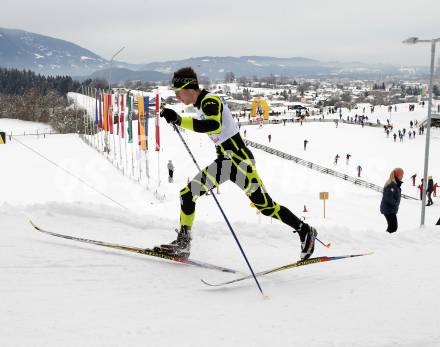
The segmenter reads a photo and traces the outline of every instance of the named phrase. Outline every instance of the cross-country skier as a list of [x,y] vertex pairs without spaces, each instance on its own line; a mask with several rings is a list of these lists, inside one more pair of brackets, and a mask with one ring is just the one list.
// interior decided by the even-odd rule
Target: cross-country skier
[[189,130],[207,134],[215,145],[217,156],[214,161],[195,176],[180,192],[181,205],[180,220],[180,229],[176,240],[168,244],[160,246],[161,251],[184,258],[188,258],[190,254],[191,229],[195,216],[196,200],[213,188],[229,180],[235,183],[239,188],[243,190],[251,201],[262,214],[279,220],[288,225],[298,233],[301,241],[301,259],[308,259],[314,251],[314,245],[317,234],[316,229],[303,222],[288,209],[271,199],[256,169],[254,156],[242,139],[228,107],[220,97],[205,90],[200,90],[196,73],[191,67],[185,67],[175,72],[172,81],[177,99],[187,105],[193,104],[199,115],[199,119],[179,116],[173,109],[165,108],[161,111],[161,116],[168,122]]
[[349,161],[351,156],[351,154],[347,153],[346,156],[346,165],[349,165]]
[[357,167],[357,177],[361,177],[362,168],[359,164]]

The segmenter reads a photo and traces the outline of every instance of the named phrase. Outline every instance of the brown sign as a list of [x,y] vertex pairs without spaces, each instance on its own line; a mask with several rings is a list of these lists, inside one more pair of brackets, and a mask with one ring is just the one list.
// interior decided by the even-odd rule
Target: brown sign
[[328,200],[329,196],[329,193],[327,192],[321,192],[319,193],[320,195],[320,200]]

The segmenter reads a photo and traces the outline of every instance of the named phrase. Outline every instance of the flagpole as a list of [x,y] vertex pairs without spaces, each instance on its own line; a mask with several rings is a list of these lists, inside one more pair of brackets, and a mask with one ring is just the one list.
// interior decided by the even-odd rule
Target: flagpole
[[156,132],[156,150],[158,154],[157,159],[158,157],[158,186],[159,188],[161,182],[160,177],[160,141],[159,118],[160,102],[159,89],[157,90],[156,99],[156,103],[155,107],[156,111],[155,118]]
[[[142,159],[141,156],[142,151],[141,148],[142,142],[141,135],[141,117],[143,108],[139,107],[139,95],[138,98],[138,121],[137,125],[138,131],[138,142],[137,151],[138,155],[137,157],[138,161],[139,173],[139,182],[141,182],[142,165],[141,160]],[[143,98],[142,92],[141,90],[141,95]]]
[[85,121],[86,117],[85,113],[87,112],[87,106],[84,107],[84,105],[86,105],[85,93],[86,93],[84,86],[82,89],[83,106],[83,110],[84,108],[85,112],[83,112],[83,139],[86,138],[87,133],[86,129],[86,125]]
[[95,126],[95,131],[94,135],[96,139],[96,149],[99,153],[100,152],[100,148],[99,129],[99,117],[98,98],[97,89],[95,86],[94,90],[95,106],[95,113],[96,111],[94,124]]
[[89,87],[87,87],[86,90],[86,116],[87,132],[88,144],[91,148],[92,147],[90,133],[89,129],[89,125],[88,121],[89,115],[90,101],[88,96],[89,92]]
[[103,121],[104,135],[103,133],[104,139],[104,150],[106,154],[106,157],[108,161],[110,160],[109,155],[110,151],[109,138],[109,119],[108,115],[109,111],[108,99],[108,94],[104,93],[103,94],[103,101],[102,99],[103,105]]
[[150,178],[149,169],[149,158],[148,147],[147,147],[145,152],[146,160],[146,172],[147,186],[147,190],[149,186],[150,181],[149,183]]
[[139,175],[138,182],[142,181],[141,180],[141,175],[142,171],[141,164],[141,152],[142,154],[140,147],[138,147],[137,151],[138,155],[138,159]]
[[100,91],[98,88],[99,106],[99,113],[98,126],[100,129],[100,137],[102,149],[103,153],[104,151],[104,138],[103,123],[103,91]]
[[135,172],[134,163],[134,143],[132,139],[131,147],[131,151],[132,165],[132,169],[131,171],[133,179],[135,178],[135,174],[134,170]]
[[160,151],[157,151],[158,155],[157,159],[158,157],[158,187],[159,187],[161,182],[160,177]]
[[88,106],[89,108],[87,95],[88,91],[88,87],[85,87],[84,94],[84,101],[83,105],[85,110],[84,121],[84,137],[86,141],[86,142],[90,147],[89,137],[87,120],[88,114]]
[[134,165],[134,149],[133,130],[133,96],[131,97],[129,97],[130,107],[128,113],[129,111],[129,119],[131,131],[131,149],[132,167],[132,171],[131,171],[133,179],[135,178]]
[[[127,142],[128,130],[126,135],[125,133],[124,135],[124,145],[125,159],[124,172],[128,172],[128,168],[127,149]],[[124,133],[125,131],[125,122],[126,118],[128,118],[128,114],[125,112],[125,111],[127,107],[126,97],[124,93],[122,99],[123,101],[124,99],[124,120],[123,118]],[[126,114],[127,114],[127,116],[125,116]]]
[[[146,178],[146,189],[149,190],[150,179],[149,168],[149,158],[148,147],[149,149],[148,142],[148,126],[149,104],[149,100],[148,98],[148,103],[146,108],[145,111],[145,128],[144,126],[145,134],[145,142],[146,146],[145,153],[145,160]],[[145,105],[145,98],[144,100],[144,107]]]
[[95,88],[95,91],[96,103],[98,106],[97,113],[98,121],[96,124],[96,129],[97,145],[97,149],[100,153],[101,151],[101,139],[99,125],[100,112],[99,109],[100,106],[99,89]]
[[[93,122],[91,121],[93,114],[93,112],[91,112],[90,117],[90,133],[91,145],[94,149],[95,145],[95,140],[93,136],[93,128],[92,124],[94,124],[94,120]],[[92,94],[92,88],[90,87],[88,88],[89,98],[88,96],[90,110],[92,110],[92,105],[93,101],[91,96]]]
[[112,131],[113,147],[113,165],[116,161],[117,163],[116,152],[116,143],[115,139],[114,122],[114,115],[113,111],[114,105],[113,94],[111,91],[111,106],[110,111],[111,109],[110,116],[111,116],[110,119]]
[[120,96],[118,93],[117,100],[118,98],[117,104],[118,102],[118,118],[119,136],[119,161],[122,169],[123,164],[122,163],[122,149],[121,142],[122,130],[121,117],[122,113],[121,111],[122,105],[120,100]]
[[[148,118],[149,114],[149,96],[147,96],[148,100],[147,106],[145,110],[145,132],[146,140],[145,138],[146,144],[146,169],[147,185],[147,189],[148,191],[150,181],[149,166],[149,157],[148,148],[149,150],[148,141],[148,130],[149,122]],[[144,100],[144,106],[145,104],[145,98]]]

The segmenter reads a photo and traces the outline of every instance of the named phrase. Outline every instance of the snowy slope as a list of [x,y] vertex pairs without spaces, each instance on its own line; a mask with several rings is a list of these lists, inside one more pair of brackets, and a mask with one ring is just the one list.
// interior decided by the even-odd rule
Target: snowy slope
[[[164,123],[161,128],[162,152],[149,152],[151,179],[138,183],[124,176],[106,158],[82,142],[76,135],[22,136],[0,147],[0,156],[3,164],[0,173],[0,218],[2,225],[0,236],[0,346],[167,346],[171,345],[190,346],[287,346],[440,346],[440,304],[437,298],[440,236],[438,227],[432,226],[440,215],[438,197],[433,207],[427,209],[427,228],[419,229],[420,202],[402,200],[399,216],[400,230],[392,236],[385,233],[385,219],[378,213],[379,194],[318,173],[253,149],[260,173],[272,197],[317,227],[321,238],[334,244],[329,251],[317,246],[316,255],[334,255],[374,251],[372,256],[305,267],[274,274],[260,280],[268,299],[264,301],[251,280],[216,290],[200,284],[200,277],[215,282],[234,277],[229,275],[55,238],[35,232],[27,222],[28,218],[52,231],[124,244],[148,247],[175,238],[173,229],[178,223],[178,190],[197,172],[175,133]],[[294,126],[248,127],[247,137],[266,143],[269,129],[273,136],[272,146],[294,154],[303,150],[301,137],[305,131],[314,137],[305,159],[322,164],[343,146],[343,139],[352,144],[353,158],[362,157],[365,167],[375,167],[370,179],[381,185],[396,162],[407,168],[404,189],[416,196],[409,182],[409,175],[415,170],[421,175],[420,162],[412,158],[423,153],[424,137],[416,138],[411,145],[391,143],[379,129],[344,126],[306,124],[301,128]],[[232,184],[228,183],[221,187],[218,195],[256,271],[295,261],[299,254],[299,239],[279,222],[264,218],[260,221],[243,193]],[[199,199],[194,232],[193,258],[248,271],[211,197]],[[185,138],[202,166],[210,163],[214,156],[214,148],[207,138],[197,134],[184,133]],[[440,176],[437,157],[440,145],[437,133],[433,132],[431,167],[434,179]],[[176,166],[176,183],[166,183],[166,162],[171,158]],[[0,119],[0,128],[10,131],[26,128],[25,123]],[[330,192],[325,220],[317,193],[324,190]],[[155,190],[166,196],[164,202],[155,198]],[[298,143],[283,149],[297,137]],[[331,141],[319,145],[330,134]],[[311,212],[301,213],[305,204]],[[387,152],[395,157],[391,163]],[[346,166],[343,160],[338,166]]]

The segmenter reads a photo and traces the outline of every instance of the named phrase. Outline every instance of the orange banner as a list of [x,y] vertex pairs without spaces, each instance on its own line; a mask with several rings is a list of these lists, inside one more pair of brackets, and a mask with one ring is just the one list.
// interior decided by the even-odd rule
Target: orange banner
[[104,107],[103,123],[103,127],[105,131],[108,131],[108,101],[107,94],[104,94],[104,101],[103,99]]
[[147,151],[145,126],[146,116],[144,109],[144,100],[142,96],[138,96],[138,126],[139,144],[142,150]]

